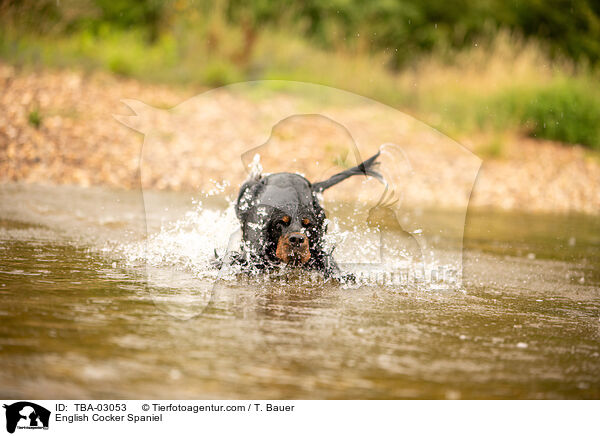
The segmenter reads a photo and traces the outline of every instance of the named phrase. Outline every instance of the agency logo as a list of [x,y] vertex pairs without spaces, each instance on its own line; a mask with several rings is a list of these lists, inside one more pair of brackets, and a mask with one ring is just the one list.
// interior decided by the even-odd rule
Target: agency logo
[[2,405],[6,410],[6,429],[10,434],[14,433],[16,429],[48,429],[51,412],[43,407],[31,402],[21,401],[8,405]]
[[[348,278],[347,286],[385,286],[391,289],[457,290],[462,288],[462,250],[466,212],[481,160],[466,148],[423,123],[391,107],[341,90],[308,83],[284,81],[254,81],[233,84],[202,93],[170,109],[155,108],[135,100],[122,100],[135,115],[114,115],[119,122],[145,135],[139,165],[146,221],[143,228],[158,230],[147,234],[146,241],[126,247],[126,256],[133,262],[145,262],[148,289],[155,304],[167,313],[183,320],[203,313],[209,306],[220,309],[237,307],[238,292],[227,283],[238,280],[240,270],[251,282],[293,279],[299,271],[308,273],[299,280],[317,284],[330,277]],[[301,244],[303,263],[309,262],[305,235],[311,234],[312,264],[301,269],[287,261],[289,248],[279,249],[279,239],[273,240],[275,234],[279,216],[290,218],[297,242],[282,239],[281,248]],[[280,173],[301,176],[298,186],[315,183],[323,188],[301,199],[291,186],[270,184],[266,193],[267,176]],[[186,211],[177,203],[156,195],[156,189],[196,192]],[[363,162],[378,153],[376,171],[382,179],[369,180]],[[300,217],[299,210],[314,212],[317,204],[326,212],[326,220]],[[256,186],[247,200],[240,203],[235,200],[244,186]],[[332,187],[350,175],[363,176],[350,178],[321,199],[325,187]],[[239,306],[247,317],[248,303]]]

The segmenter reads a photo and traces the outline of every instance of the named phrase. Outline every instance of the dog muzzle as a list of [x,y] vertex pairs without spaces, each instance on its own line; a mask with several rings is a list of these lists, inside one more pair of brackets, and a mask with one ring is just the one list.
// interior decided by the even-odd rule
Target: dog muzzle
[[304,264],[309,261],[311,256],[309,248],[308,238],[305,234],[297,232],[282,235],[279,239],[276,251],[276,257],[285,263],[296,265]]

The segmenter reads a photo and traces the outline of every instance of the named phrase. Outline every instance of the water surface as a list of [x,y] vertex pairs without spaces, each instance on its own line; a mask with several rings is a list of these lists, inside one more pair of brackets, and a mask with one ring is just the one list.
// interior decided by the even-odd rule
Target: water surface
[[[218,277],[206,269],[200,275],[191,259],[202,258],[213,249],[205,242],[226,243],[236,222],[224,211],[225,201],[203,206],[210,214],[190,215],[188,194],[152,193],[155,202],[165,205],[161,216],[146,215],[139,192],[3,184],[0,191],[0,397],[15,398],[457,398],[600,398],[600,231],[597,217],[536,215],[469,211],[465,233],[464,282],[460,289],[436,292],[424,286],[367,285],[348,288],[332,283],[306,282],[294,277],[269,282],[240,279],[219,280],[219,297],[204,307]],[[148,252],[136,252],[147,233],[154,235]],[[187,213],[189,228],[171,225]],[[437,211],[439,218],[451,212]]]

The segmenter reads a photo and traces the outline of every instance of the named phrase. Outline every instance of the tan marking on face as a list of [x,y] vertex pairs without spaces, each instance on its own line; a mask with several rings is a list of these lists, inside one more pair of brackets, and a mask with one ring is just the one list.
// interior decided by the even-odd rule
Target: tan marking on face
[[276,257],[283,261],[285,263],[289,263],[296,259],[300,260],[300,264],[304,264],[309,261],[311,256],[309,248],[308,239],[305,234],[305,241],[298,247],[293,247],[288,238],[294,233],[283,235],[279,238],[276,251]]

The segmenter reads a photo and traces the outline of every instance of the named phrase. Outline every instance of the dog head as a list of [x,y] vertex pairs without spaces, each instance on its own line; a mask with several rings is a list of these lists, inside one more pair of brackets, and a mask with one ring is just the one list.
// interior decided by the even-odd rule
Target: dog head
[[285,263],[295,265],[306,264],[311,258],[309,238],[311,233],[310,223],[315,221],[306,215],[302,218],[297,214],[290,214],[284,213],[281,217],[281,213],[275,213],[269,223],[268,240],[269,245],[276,246],[275,253],[275,257]]
[[315,252],[321,248],[322,237],[325,232],[325,215],[308,180],[297,174],[279,173],[266,176],[253,183],[248,182],[241,188],[236,211],[242,225],[243,239],[252,253],[273,262],[281,262],[295,266],[299,266],[308,263]]

